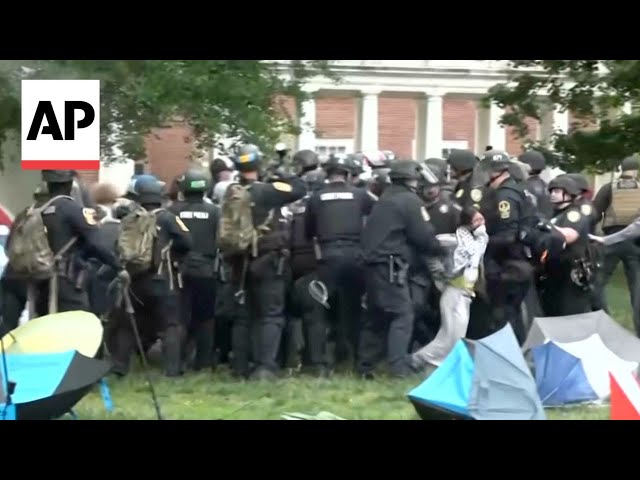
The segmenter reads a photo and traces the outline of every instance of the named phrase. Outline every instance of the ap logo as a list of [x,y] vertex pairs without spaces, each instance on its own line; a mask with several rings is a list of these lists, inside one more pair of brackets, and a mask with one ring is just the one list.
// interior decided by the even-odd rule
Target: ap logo
[[100,80],[23,80],[22,85],[22,169],[81,169],[98,170],[100,166]]

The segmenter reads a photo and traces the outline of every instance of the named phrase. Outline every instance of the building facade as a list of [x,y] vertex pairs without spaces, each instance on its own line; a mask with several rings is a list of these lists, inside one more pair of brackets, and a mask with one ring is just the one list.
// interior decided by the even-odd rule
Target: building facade
[[[338,73],[340,80],[337,84],[325,77],[313,78],[306,86],[313,98],[298,107],[292,99],[284,99],[284,108],[301,123],[304,132],[295,139],[286,139],[293,149],[309,148],[323,154],[378,150],[391,150],[400,158],[424,159],[431,157],[445,157],[452,148],[468,148],[480,154],[488,144],[516,156],[522,151],[522,140],[515,136],[513,130],[499,125],[499,118],[505,112],[496,105],[484,109],[479,102],[495,84],[508,81],[507,62],[486,60],[341,60],[334,62],[332,68]],[[185,126],[155,129],[146,141],[147,157],[146,170],[168,181],[185,170],[194,160],[194,149],[189,129]],[[15,180],[15,167],[0,175],[0,204],[7,204],[12,211],[29,203],[39,176],[31,172],[20,171],[20,181]],[[530,119],[528,123],[531,139],[544,140],[556,129],[567,131],[571,128],[571,113],[556,110],[550,107],[540,122]],[[85,181],[91,183],[100,179],[114,181],[124,187],[133,169],[132,161],[125,161],[124,165],[103,167],[100,172],[80,172]],[[271,61],[283,76],[288,75],[288,60]]]

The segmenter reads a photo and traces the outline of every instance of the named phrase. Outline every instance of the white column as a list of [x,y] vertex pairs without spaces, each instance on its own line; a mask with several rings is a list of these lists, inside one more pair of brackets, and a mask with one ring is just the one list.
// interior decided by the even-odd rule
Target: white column
[[358,104],[358,110],[357,139],[356,143],[360,151],[374,151],[378,150],[378,125],[379,121],[378,114],[378,97],[381,90],[376,88],[361,89],[361,98]]
[[[309,149],[315,151],[316,145],[316,136],[315,132],[316,126],[316,105],[315,98],[313,97],[301,103],[301,111],[299,115],[299,125],[301,129],[301,132],[298,137],[298,145],[297,150]],[[317,90],[306,88],[304,90],[313,95]]]
[[476,139],[475,146],[476,154],[481,156],[487,146],[491,146],[495,149],[505,151],[506,149],[506,129],[499,123],[501,116],[505,113],[503,109],[492,103],[489,108],[484,108],[479,104],[476,109]]
[[428,158],[441,158],[443,146],[443,95],[439,92],[427,92],[426,110],[425,155],[421,160]]
[[427,159],[426,152],[427,113],[427,97],[420,97],[416,99],[416,111],[415,132],[414,136],[415,140],[415,159],[419,161]]
[[569,112],[566,110],[561,112],[557,107],[550,107],[543,115],[540,124],[540,139],[550,146],[551,137],[555,132],[567,134],[569,130]]

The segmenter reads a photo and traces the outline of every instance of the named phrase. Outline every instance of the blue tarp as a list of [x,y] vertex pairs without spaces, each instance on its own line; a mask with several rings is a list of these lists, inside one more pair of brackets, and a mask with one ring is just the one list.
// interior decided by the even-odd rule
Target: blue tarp
[[409,397],[420,414],[422,418],[428,418],[430,409],[449,412],[454,416],[463,416],[475,419],[545,420],[543,407],[537,392],[536,384],[526,364],[511,326],[507,324],[504,328],[493,334],[478,341],[464,340],[458,341],[441,366],[420,385],[409,393]]
[[[11,397],[11,404],[16,407],[13,416],[17,419],[46,419],[57,418],[66,413],[86,395],[91,387],[98,382],[108,371],[110,365],[105,361],[84,356],[75,350],[56,353],[21,354],[14,353],[5,355],[7,376],[9,381],[16,385]],[[6,407],[7,399],[2,396],[0,405],[0,419]],[[6,389],[6,382],[2,374],[3,393]]]
[[549,342],[537,346],[532,349],[537,388],[544,406],[557,406],[588,401],[597,400],[598,396],[591,386],[581,360],[560,347],[553,342]]
[[424,400],[444,409],[468,416],[468,408],[474,369],[473,360],[463,340],[459,340],[450,354],[436,371],[424,382],[409,393],[410,398],[417,401]]

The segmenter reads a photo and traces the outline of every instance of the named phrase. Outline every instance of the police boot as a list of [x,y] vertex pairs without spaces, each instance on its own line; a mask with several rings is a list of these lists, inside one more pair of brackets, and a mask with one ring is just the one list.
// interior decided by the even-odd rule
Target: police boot
[[169,326],[165,331],[162,343],[162,352],[165,376],[174,377],[180,376],[184,373],[183,369],[181,348],[182,342],[182,329],[178,326]]
[[304,347],[304,335],[302,323],[301,319],[292,319],[289,323],[287,327],[286,355],[285,364],[286,368],[295,372],[299,370],[302,364],[302,354]]
[[271,323],[259,325],[256,333],[260,333],[259,342],[260,349],[257,353],[257,359],[258,367],[251,376],[251,379],[269,379],[275,377],[275,372],[277,369],[277,365],[276,361],[282,333],[282,328],[278,325]]
[[132,332],[125,328],[120,328],[114,335],[112,344],[109,346],[111,357],[110,355],[111,367],[110,372],[118,376],[123,377],[129,372],[131,357],[135,350],[135,339]]
[[232,353],[231,364],[232,371],[235,376],[243,377],[247,377],[249,373],[250,346],[249,329],[246,325],[243,324],[239,325],[233,325],[232,330],[231,349]]
[[195,353],[194,370],[198,371],[202,369],[214,367],[214,320],[209,320],[198,326],[195,335]]

